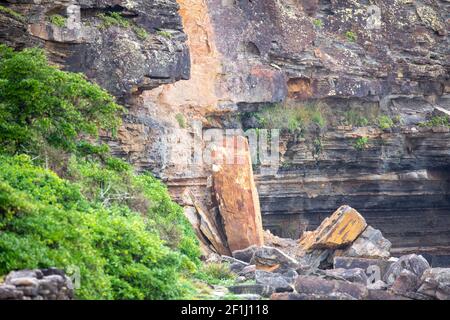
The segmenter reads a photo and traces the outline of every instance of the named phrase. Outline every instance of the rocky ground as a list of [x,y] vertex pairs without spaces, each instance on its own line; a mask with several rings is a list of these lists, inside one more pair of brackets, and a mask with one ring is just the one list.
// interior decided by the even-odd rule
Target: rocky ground
[[450,268],[431,268],[429,262],[421,255],[411,254],[393,258],[390,253],[391,243],[377,230],[368,225],[363,217],[355,210],[347,206],[342,206],[331,216],[323,221],[319,228],[312,232],[306,233],[298,240],[279,238],[266,231],[263,246],[251,246],[245,249],[233,251],[231,256],[211,255],[207,263],[221,263],[227,265],[236,276],[233,285],[214,287],[213,296],[220,299],[231,293],[238,299],[257,300],[261,299],[286,300],[450,300]]

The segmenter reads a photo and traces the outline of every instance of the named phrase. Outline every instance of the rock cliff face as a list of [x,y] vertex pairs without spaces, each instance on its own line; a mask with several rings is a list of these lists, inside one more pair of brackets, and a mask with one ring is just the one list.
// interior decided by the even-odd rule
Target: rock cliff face
[[[0,42],[19,48],[37,46],[45,48],[53,62],[68,70],[83,72],[119,98],[129,109],[117,140],[110,142],[115,153],[129,160],[142,169],[149,169],[166,180],[175,198],[186,205],[183,195],[188,188],[211,207],[208,178],[211,167],[187,160],[193,151],[185,146],[194,141],[203,132],[191,123],[194,119],[207,128],[246,129],[259,126],[248,115],[279,103],[300,109],[309,104],[325,105],[323,117],[327,125],[309,125],[300,132],[282,132],[279,172],[256,171],[256,181],[259,192],[264,225],[278,235],[297,237],[305,230],[314,230],[322,220],[343,203],[358,209],[370,224],[383,232],[393,242],[393,252],[415,250],[450,253],[450,133],[448,127],[418,126],[433,116],[437,107],[450,110],[448,13],[450,2],[442,0],[385,0],[363,1],[341,0],[106,0],[16,1],[0,1],[1,6],[14,10],[20,17],[0,9]],[[342,120],[355,112],[370,120],[384,114],[397,121],[392,127],[381,131],[374,123],[350,123]],[[55,15],[63,15],[66,24],[57,26],[51,19]],[[108,22],[113,13],[119,13],[120,21]],[[362,137],[367,138],[359,148],[355,148],[355,141]]]

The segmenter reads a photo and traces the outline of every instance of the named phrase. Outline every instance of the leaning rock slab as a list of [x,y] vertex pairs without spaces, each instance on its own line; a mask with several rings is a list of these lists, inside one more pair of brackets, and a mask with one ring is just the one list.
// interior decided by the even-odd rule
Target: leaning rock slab
[[422,283],[419,289],[418,288],[418,293],[422,294],[441,300],[450,300],[450,268],[432,268],[425,271],[424,272],[421,279]]
[[286,277],[280,274],[263,271],[257,270],[255,276],[256,283],[262,285],[267,286],[272,288],[273,292],[290,292],[294,291],[293,287],[293,283],[296,278]]
[[330,217],[326,218],[316,230],[311,232],[307,232],[301,237],[300,242],[301,247],[305,250],[309,250],[323,248],[328,248],[332,249],[339,248],[352,243],[364,230],[367,226],[365,219],[354,209],[346,205],[344,205],[334,212]]
[[[258,194],[254,180],[250,153],[247,138],[240,136],[225,138],[226,146],[220,147],[217,151],[220,162],[217,158],[213,161],[220,163],[213,166],[213,190],[223,221],[229,249],[233,251],[246,248],[252,245],[262,246],[264,242],[261,213]],[[223,155],[222,159],[219,155]]]
[[354,283],[359,283],[365,285],[367,284],[368,279],[364,269],[359,268],[347,269],[341,268],[337,268],[339,269],[334,269],[324,270],[324,272],[327,278],[339,280],[343,280],[348,281]]

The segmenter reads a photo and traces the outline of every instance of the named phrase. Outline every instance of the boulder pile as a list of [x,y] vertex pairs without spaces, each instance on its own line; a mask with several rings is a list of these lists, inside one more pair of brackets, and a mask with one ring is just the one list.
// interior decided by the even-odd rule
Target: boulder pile
[[325,299],[338,300],[406,300],[410,299],[425,300],[437,299],[442,300],[450,300],[450,268],[432,268],[422,255],[411,254],[395,258],[390,255],[391,244],[379,231],[368,225],[363,217],[354,209],[348,206],[342,206],[319,226],[316,230],[304,233],[300,240],[284,239],[277,237],[265,230],[263,246],[254,245],[244,249],[232,251],[232,256],[221,256],[221,261],[229,264],[232,271],[237,274],[236,283],[227,289],[234,294],[279,300],[321,300]]
[[0,300],[71,300],[74,296],[74,290],[72,282],[65,274],[62,270],[51,268],[50,269],[13,271],[6,276],[3,283],[0,282]]

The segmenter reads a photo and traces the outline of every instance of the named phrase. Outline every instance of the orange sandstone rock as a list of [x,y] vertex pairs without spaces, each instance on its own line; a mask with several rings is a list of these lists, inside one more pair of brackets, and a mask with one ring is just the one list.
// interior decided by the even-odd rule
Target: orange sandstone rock
[[261,246],[264,242],[259,200],[253,176],[250,152],[247,140],[241,136],[235,136],[225,139],[226,145],[218,148],[214,159],[223,159],[224,163],[215,164],[213,171],[213,191],[218,204],[219,210],[222,217],[228,244],[231,251],[243,249],[253,245]]
[[304,234],[299,241],[304,250],[309,250],[321,248],[328,248],[332,249],[344,246],[349,244],[356,240],[356,239],[364,230],[367,226],[365,219],[354,209],[346,205],[344,205],[334,212],[330,217],[326,218],[316,230]]

